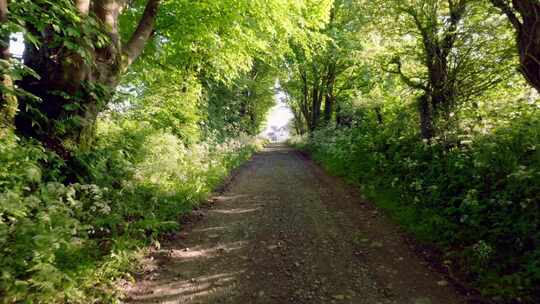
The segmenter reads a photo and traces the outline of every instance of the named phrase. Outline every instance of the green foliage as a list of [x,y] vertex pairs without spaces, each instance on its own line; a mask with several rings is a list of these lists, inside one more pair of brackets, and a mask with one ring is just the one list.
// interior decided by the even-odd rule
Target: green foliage
[[[116,301],[114,282],[127,274],[144,246],[158,241],[160,235],[179,229],[179,217],[199,203],[227,173],[254,152],[254,139],[273,103],[275,80],[280,79],[295,116],[294,126],[298,134],[310,131],[309,141],[301,143],[332,171],[358,183],[385,209],[422,239],[446,248],[453,269],[468,276],[486,294],[502,302],[514,300],[531,303],[540,301],[539,168],[540,116],[535,98],[512,66],[517,64],[513,30],[488,1],[450,0],[365,1],[361,0],[161,0],[155,17],[139,23],[149,2],[141,0],[123,2],[102,16],[93,0],[90,14],[78,11],[72,0],[9,1],[9,19],[0,26],[1,43],[14,33],[22,33],[27,47],[24,62],[1,59],[0,74],[18,82],[0,84],[0,122],[10,127],[0,133],[0,294],[6,302],[83,303]],[[144,53],[132,66],[125,44],[140,25],[153,25],[137,38],[146,43]],[[420,124],[424,133],[429,140],[419,140]],[[29,137],[20,140],[11,131]]]
[[274,88],[277,71],[270,66],[261,62],[256,62],[249,73],[245,73],[231,84],[229,85],[218,82],[206,81],[207,87],[207,95],[206,121],[204,127],[206,133],[216,134],[218,138],[226,138],[242,134],[257,135],[260,131],[266,119],[266,115],[271,107],[275,104],[275,90]]
[[[332,1],[294,0],[238,0],[196,1],[178,0],[164,2],[161,7],[156,26],[155,37],[148,49],[147,55],[138,62],[136,69],[150,69],[155,67],[156,62],[167,67],[173,66],[183,70],[192,71],[205,78],[221,82],[231,82],[242,74],[250,71],[257,58],[269,64],[280,65],[280,60],[289,50],[288,40],[293,39],[305,44],[310,38],[309,33],[324,26],[328,16],[328,8]],[[131,29],[135,28],[139,16],[142,12],[145,1],[135,1],[126,11],[120,19],[122,28]]]
[[23,32],[24,40],[35,47],[40,47],[41,33],[48,32],[48,47],[52,49],[61,48],[77,54],[86,61],[92,60],[92,50],[96,47],[104,47],[109,41],[98,21],[93,18],[82,18],[72,0],[58,0],[53,2],[45,0],[25,0],[9,3],[9,22],[5,31],[9,33]]
[[[527,87],[521,76],[511,67],[518,63],[513,53],[514,41],[512,30],[487,2],[462,0],[454,1],[415,0],[411,1],[335,1],[330,24],[321,33],[327,36],[329,43],[313,56],[299,49],[289,68],[291,75],[284,84],[295,116],[295,128],[300,135],[303,130],[312,130],[308,136],[294,138],[291,143],[311,152],[313,156],[332,172],[360,185],[366,194],[421,240],[436,244],[445,251],[451,270],[469,280],[487,296],[501,303],[537,303],[540,299],[540,273],[538,268],[540,211],[540,155],[537,149],[540,138],[540,114],[538,110],[538,95]],[[318,111],[328,108],[320,102],[321,76],[332,63],[345,68],[338,73],[333,86],[321,87],[335,95],[334,119],[332,123],[314,125],[313,120]],[[353,16],[347,15],[351,7],[359,8]]]
[[[1,86],[1,92],[20,97],[14,133],[28,137],[20,140],[8,130],[0,139],[0,294],[5,302],[68,303],[115,302],[115,281],[125,276],[145,246],[157,242],[160,236],[179,229],[179,218],[198,204],[232,169],[247,159],[256,148],[256,141],[250,136],[258,133],[269,109],[273,104],[275,80],[284,57],[289,51],[289,39],[303,46],[327,23],[331,1],[297,0],[277,0],[161,1],[150,39],[142,56],[132,66],[127,57],[127,43],[139,25],[148,1],[128,1],[109,6],[107,1],[90,1],[89,14],[79,10],[71,0],[51,1],[9,1],[9,22],[2,24],[0,35],[5,38],[14,33],[23,33],[25,46],[24,63],[32,67],[35,73],[16,61],[1,61],[2,73],[18,81],[14,87]],[[21,91],[11,92],[23,88],[41,98],[33,98]],[[12,103],[9,111],[14,115],[18,104]],[[99,10],[99,3],[111,9]],[[40,143],[28,140],[35,137]]]
[[90,175],[81,177],[81,183],[65,185],[61,181],[60,169],[64,166],[63,162],[36,143],[20,141],[13,134],[3,139],[0,145],[0,262],[1,269],[0,292],[5,302],[88,303],[98,300],[108,302],[115,301],[115,281],[126,276],[126,271],[133,267],[143,245],[158,241],[158,235],[178,229],[180,216],[194,207],[226,176],[231,169],[249,157],[255,146],[248,137],[219,144],[210,141],[187,148],[178,137],[164,131],[152,129],[149,124],[130,121],[110,122],[102,121],[99,130],[101,139],[93,151],[78,155],[79,162]]
[[[358,78],[361,73],[361,62],[358,57],[361,52],[363,42],[356,37],[360,34],[364,19],[364,15],[356,13],[361,9],[356,1],[339,0],[333,2],[329,10],[329,20],[326,26],[311,34],[313,38],[307,43],[291,39],[291,51],[286,58],[286,66],[289,73],[282,76],[281,83],[289,97],[287,101],[295,115],[295,128],[298,133],[302,133],[307,129],[311,131],[320,125],[326,124],[332,118],[336,102],[343,104],[349,100],[355,89],[363,85]],[[324,98],[324,123],[323,123],[320,109]]]
[[315,132],[304,145],[310,152],[332,172],[361,185],[365,193],[421,239],[428,242],[435,243],[446,251],[446,259],[453,260],[452,271],[468,276],[483,293],[504,303],[519,298],[528,303],[536,303],[540,298],[540,272],[537,263],[540,252],[539,242],[540,208],[540,152],[537,147],[540,140],[540,113],[535,103],[524,105],[523,111],[507,123],[502,120],[488,132],[461,131],[457,136],[461,141],[450,145],[443,141],[435,141],[429,144],[419,139],[416,132],[406,125],[414,122],[402,106],[385,113],[386,125],[380,125],[371,108],[360,108],[356,115],[357,121],[354,128],[328,128]]
[[203,89],[199,81],[192,75],[183,73],[175,69],[169,68],[167,69],[153,69],[147,73],[136,77],[127,77],[125,84],[119,91],[125,94],[119,94],[111,107],[113,117],[125,114],[134,120],[148,122],[152,128],[167,131],[182,139],[184,143],[189,144],[199,141],[201,137],[199,125],[203,117],[204,109]]

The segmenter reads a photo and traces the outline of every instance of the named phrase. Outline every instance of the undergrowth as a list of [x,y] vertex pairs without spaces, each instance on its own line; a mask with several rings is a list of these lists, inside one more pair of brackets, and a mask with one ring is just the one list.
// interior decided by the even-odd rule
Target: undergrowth
[[500,303],[540,303],[540,149],[540,116],[532,114],[484,133],[470,133],[457,135],[454,142],[435,140],[430,143],[420,140],[417,134],[408,131],[399,120],[382,126],[373,121],[364,120],[351,128],[324,128],[308,137],[293,139],[292,144],[306,150],[329,171],[359,185],[368,197],[422,241],[434,244],[445,252],[444,261],[451,271],[466,278],[486,296]]
[[256,141],[246,136],[225,142],[209,139],[202,143],[185,146],[179,138],[170,133],[152,128],[145,122],[123,121],[104,121],[100,122],[98,141],[93,149],[77,155],[77,167],[84,172],[77,183],[66,183],[61,172],[65,167],[64,162],[36,142],[20,139],[12,134],[1,139],[0,153],[0,297],[3,303],[99,303],[116,302],[120,295],[115,287],[118,279],[128,277],[127,272],[135,267],[146,246],[157,242],[160,234],[179,229],[181,216],[192,209],[212,191],[232,169],[246,160],[257,147]]

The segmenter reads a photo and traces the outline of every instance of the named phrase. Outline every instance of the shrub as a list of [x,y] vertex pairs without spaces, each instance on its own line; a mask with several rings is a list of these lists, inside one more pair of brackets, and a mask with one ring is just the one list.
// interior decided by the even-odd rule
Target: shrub
[[305,140],[304,146],[321,163],[334,174],[344,176],[357,183],[382,207],[422,240],[437,244],[447,252],[447,258],[459,262],[455,267],[464,272],[486,295],[505,302],[517,299],[530,303],[538,303],[540,299],[540,173],[540,115],[531,115],[485,133],[467,133],[456,136],[460,139],[452,143],[435,140],[431,144],[420,140],[416,134],[398,130],[397,125],[388,124],[384,126],[361,124],[354,128],[327,128],[318,131]]
[[179,228],[179,217],[199,203],[232,169],[248,158],[255,148],[253,139],[245,137],[220,143],[211,140],[187,147],[175,135],[153,129],[146,124],[132,121],[104,122],[99,127],[100,137],[94,149],[77,155],[79,166],[85,174],[80,174],[80,183],[66,184],[61,178],[62,161],[36,143],[20,140],[13,135],[3,138],[0,147],[0,295],[5,302],[36,302],[47,303],[66,302],[75,303],[116,302],[115,281],[134,267],[144,245],[157,241],[159,235]]

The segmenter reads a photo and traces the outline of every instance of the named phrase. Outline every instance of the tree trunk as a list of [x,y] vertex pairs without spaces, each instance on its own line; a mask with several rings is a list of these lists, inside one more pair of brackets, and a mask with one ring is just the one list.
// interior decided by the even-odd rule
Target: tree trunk
[[380,126],[383,126],[384,124],[384,119],[382,113],[381,108],[380,106],[376,106],[374,110],[375,112],[377,121]]
[[505,14],[516,31],[516,38],[520,61],[520,69],[527,81],[540,93],[540,26],[537,25],[540,23],[540,2],[537,0],[512,0],[512,8],[508,2],[502,0],[491,0],[491,2]]
[[41,39],[39,49],[27,42],[23,58],[25,63],[39,75],[41,79],[36,79],[30,76],[24,77],[19,84],[21,88],[40,98],[39,102],[26,98],[20,100],[20,113],[16,118],[16,129],[24,136],[36,138],[42,142],[46,148],[53,150],[64,159],[69,160],[74,150],[80,148],[87,148],[91,146],[94,135],[95,122],[98,114],[110,100],[122,73],[138,57],[152,33],[159,3],[159,0],[148,0],[142,17],[137,28],[126,45],[121,46],[118,18],[125,2],[118,0],[76,0],[74,5],[81,18],[90,18],[94,16],[105,26],[109,40],[108,44],[101,48],[93,47],[86,50],[90,58],[84,58],[77,52],[49,44],[56,33],[50,28],[40,31],[28,24],[27,29]]
[[326,98],[325,96],[324,114],[324,118],[325,124],[329,124],[331,120],[333,112],[334,112],[334,97],[332,93],[327,93]]
[[[458,35],[457,33],[459,24],[464,16],[468,4],[468,0],[461,0],[455,3],[450,1],[449,14],[449,21],[448,25],[444,30],[444,35],[441,40],[429,39],[424,42],[425,49],[428,66],[430,95],[432,110],[434,115],[442,114],[449,115],[455,105],[455,92],[454,81],[449,76],[449,68],[448,63],[450,54],[453,48]],[[437,28],[432,28],[433,32],[430,36],[436,37],[437,33]]]
[[[449,115],[454,106],[456,93],[455,92],[454,80],[449,78],[449,57],[454,47],[458,34],[459,24],[463,18],[470,0],[447,1],[448,2],[449,16],[448,21],[439,26],[436,24],[424,24],[421,20],[417,11],[414,8],[404,11],[411,16],[422,38],[422,43],[424,50],[425,62],[428,74],[427,80],[427,84],[419,83],[412,80],[404,75],[401,69],[401,63],[397,60],[398,69],[397,73],[401,76],[405,83],[412,87],[423,91],[423,95],[419,98],[418,103],[422,138],[430,140],[434,135],[435,116],[442,114]],[[435,19],[440,18],[433,10],[431,17]]]
[[338,102],[337,104],[336,102],[335,107],[335,122],[337,126],[340,126],[341,124],[341,108]]
[[428,141],[432,139],[434,134],[433,120],[433,116],[432,107],[428,96],[424,94],[418,97],[418,103],[420,118],[420,122],[421,136]]
[[307,126],[307,129],[310,130],[312,129],[312,124],[311,113],[309,109],[309,91],[308,86],[307,73],[304,71],[300,71],[300,75],[302,80],[302,90],[303,94],[302,98],[302,102],[300,106],[300,109]]
[[57,46],[51,47],[47,42],[54,34],[52,29],[48,29],[42,32],[29,28],[34,35],[43,37],[39,48],[30,43],[26,43],[23,58],[26,65],[40,75],[40,79],[36,79],[32,76],[26,76],[18,83],[21,88],[39,98],[38,102],[31,98],[22,98],[20,104],[20,113],[16,119],[16,128],[23,136],[36,138],[42,142],[46,148],[53,150],[63,158],[68,159],[71,151],[80,141],[80,136],[94,123],[84,119],[88,111],[96,112],[96,99],[92,98],[90,92],[84,85],[90,81],[91,69],[79,54],[73,52]]
[[314,86],[312,95],[311,124],[310,132],[313,132],[319,126],[321,113],[322,95],[322,94],[319,81],[318,79],[317,82]]
[[[0,93],[0,138],[4,137],[14,126],[14,119],[17,112],[17,98],[12,91],[14,88],[12,79],[9,73],[11,68],[11,57],[9,51],[9,33],[6,33],[6,36],[0,37],[0,80],[2,84],[2,89]],[[8,5],[7,0],[0,0],[0,25],[3,26],[8,22]]]
[[325,100],[324,111],[324,121],[327,126],[330,122],[333,114],[334,108],[334,98],[335,100],[334,94],[335,72],[335,64],[331,64],[328,70],[326,88]]
[[516,2],[515,6],[521,13],[523,21],[521,29],[518,33],[517,38],[519,51],[521,70],[527,80],[536,90],[540,92],[540,26],[537,25],[540,21],[540,3],[537,1],[531,1],[521,0]]
[[[442,107],[443,111],[449,108],[447,105],[451,103],[448,99],[447,93],[449,84],[448,83],[448,75],[447,58],[441,58],[442,54],[438,50],[434,56],[428,59],[432,62],[428,71],[429,75],[431,88],[430,92],[433,109],[435,111]],[[438,49],[437,45],[432,48]]]

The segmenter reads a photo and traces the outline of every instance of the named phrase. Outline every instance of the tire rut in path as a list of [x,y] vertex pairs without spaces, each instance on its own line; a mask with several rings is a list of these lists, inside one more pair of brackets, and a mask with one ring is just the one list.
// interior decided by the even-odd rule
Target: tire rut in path
[[126,287],[126,303],[298,303],[443,304],[466,303],[465,299],[448,284],[441,275],[431,270],[425,262],[414,254],[394,225],[369,204],[364,202],[338,179],[328,176],[317,166],[293,149],[278,145],[270,145],[241,167],[223,194],[215,197],[211,208],[197,215],[204,218],[186,229],[175,238],[165,243],[146,260],[147,271],[137,279],[137,283]]

